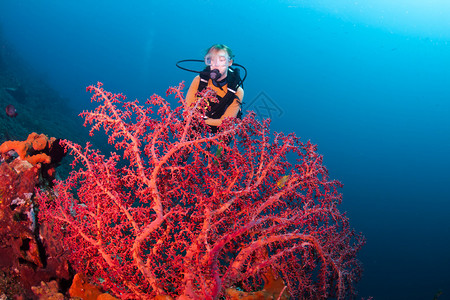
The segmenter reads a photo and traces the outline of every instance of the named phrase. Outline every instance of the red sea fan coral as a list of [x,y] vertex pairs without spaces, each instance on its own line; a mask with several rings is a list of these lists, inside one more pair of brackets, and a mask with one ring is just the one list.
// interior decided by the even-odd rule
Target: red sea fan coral
[[165,294],[182,299],[216,299],[225,295],[225,288],[236,287],[249,291],[261,288],[263,273],[269,270],[282,277],[291,295],[297,299],[344,298],[355,293],[354,285],[361,275],[361,268],[355,256],[363,243],[363,238],[352,230],[346,217],[337,208],[341,201],[340,182],[330,179],[315,146],[309,142],[304,143],[293,134],[270,133],[268,121],[258,122],[252,113],[241,120],[228,119],[216,135],[209,133],[199,110],[208,94],[200,95],[197,105],[187,108],[182,92],[183,84],[168,90],[182,105],[174,109],[160,96],[154,95],[143,106],[137,101],[127,102],[125,96],[106,92],[100,83],[87,89],[93,93],[92,100],[101,103],[94,111],[81,113],[94,131],[103,128],[118,152],[105,156],[87,144],[84,148],[69,141],[63,142],[74,157],[74,165],[78,165],[67,180],[56,182],[54,193],[39,192],[40,218],[51,222],[65,235],[64,243],[71,253],[71,261],[75,269],[85,273],[115,295],[124,299],[143,299]]

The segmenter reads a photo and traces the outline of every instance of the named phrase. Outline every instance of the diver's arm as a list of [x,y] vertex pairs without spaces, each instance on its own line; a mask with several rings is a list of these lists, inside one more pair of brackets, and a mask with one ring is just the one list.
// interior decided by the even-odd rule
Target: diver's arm
[[235,98],[231,105],[227,108],[225,112],[221,117],[220,119],[213,119],[209,118],[205,120],[205,124],[212,126],[220,126],[225,118],[232,117],[237,117],[244,95],[244,91],[243,90],[240,86],[236,92],[236,96],[239,98]]

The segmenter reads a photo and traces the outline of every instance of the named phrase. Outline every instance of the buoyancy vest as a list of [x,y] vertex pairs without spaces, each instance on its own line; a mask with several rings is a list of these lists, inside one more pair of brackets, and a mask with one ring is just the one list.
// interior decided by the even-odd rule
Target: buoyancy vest
[[[209,108],[206,114],[207,118],[219,119],[224,114],[226,110],[233,102],[236,98],[241,101],[236,95],[237,90],[241,84],[241,80],[239,72],[239,69],[229,67],[226,79],[227,87],[227,93],[223,96],[217,95],[218,102],[209,102]],[[208,65],[200,74],[200,80],[198,88],[198,92],[203,91],[207,86],[210,79],[209,75],[210,71],[210,67]],[[240,108],[237,117],[241,119],[242,113]]]

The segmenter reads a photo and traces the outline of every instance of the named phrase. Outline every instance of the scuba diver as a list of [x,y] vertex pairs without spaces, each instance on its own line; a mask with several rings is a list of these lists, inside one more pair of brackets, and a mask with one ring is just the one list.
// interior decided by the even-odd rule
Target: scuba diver
[[[193,80],[186,95],[186,104],[188,107],[197,101],[197,93],[203,91],[206,87],[210,87],[216,94],[218,102],[209,102],[209,107],[204,117],[206,124],[210,126],[213,133],[217,132],[217,127],[219,127],[224,119],[230,117],[241,117],[241,106],[244,95],[244,91],[242,85],[246,75],[241,80],[239,68],[232,68],[234,56],[231,49],[225,45],[221,44],[215,44],[207,50],[204,60],[206,67],[203,71],[199,72],[180,67],[179,63],[187,61],[199,61],[197,60],[184,60],[177,63],[179,68],[189,71],[199,73]],[[235,65],[245,69],[243,66],[236,64]]]

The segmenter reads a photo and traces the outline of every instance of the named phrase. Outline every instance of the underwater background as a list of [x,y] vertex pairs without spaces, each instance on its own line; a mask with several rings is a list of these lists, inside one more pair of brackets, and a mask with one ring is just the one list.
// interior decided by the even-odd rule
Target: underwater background
[[[245,84],[244,110],[253,110],[262,118],[271,117],[273,131],[294,132],[303,139],[316,143],[331,176],[344,182],[342,211],[347,211],[352,227],[366,236],[367,242],[358,256],[364,265],[363,276],[357,287],[360,297],[379,299],[450,299],[450,29],[450,3],[443,1],[396,0],[338,1],[329,0],[241,1],[130,1],[44,0],[40,1],[0,0],[1,58],[17,55],[37,78],[48,86],[57,96],[36,97],[33,103],[17,104],[18,116],[12,120],[1,113],[3,131],[18,126],[31,129],[22,136],[2,134],[2,139],[12,136],[23,141],[31,130],[53,135],[55,131],[67,139],[80,139],[78,132],[86,132],[76,114],[93,106],[85,87],[100,81],[108,91],[122,92],[130,99],[138,98],[143,101],[154,93],[164,96],[166,89],[184,80],[188,86],[195,75],[176,68],[175,63],[183,59],[202,59],[206,48],[215,43],[225,43],[236,53],[235,62],[244,65],[249,72]],[[3,81],[1,87],[6,88],[18,83]],[[200,70],[203,64],[193,64],[185,67]],[[62,110],[65,104],[73,110]]]

